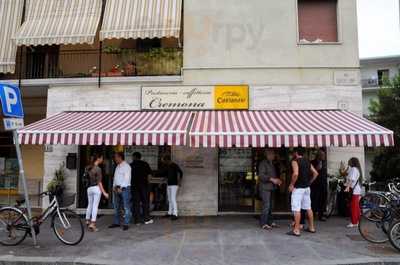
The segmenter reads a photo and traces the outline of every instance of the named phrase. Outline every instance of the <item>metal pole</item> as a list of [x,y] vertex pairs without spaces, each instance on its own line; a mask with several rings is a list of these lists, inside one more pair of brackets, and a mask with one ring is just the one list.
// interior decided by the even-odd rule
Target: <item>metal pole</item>
[[37,243],[35,231],[33,226],[32,213],[30,204],[28,191],[27,184],[23,167],[23,163],[22,158],[21,151],[19,143],[18,135],[16,130],[13,130],[13,136],[16,149],[17,156],[19,165],[19,175],[21,178],[23,186],[24,192],[25,202],[28,214],[29,223],[31,230],[32,237],[34,245],[36,247]]

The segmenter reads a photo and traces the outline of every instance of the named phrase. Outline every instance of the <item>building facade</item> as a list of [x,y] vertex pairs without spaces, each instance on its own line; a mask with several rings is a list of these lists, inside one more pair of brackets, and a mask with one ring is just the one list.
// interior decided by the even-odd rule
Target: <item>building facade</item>
[[[363,115],[367,118],[370,114],[369,108],[371,100],[378,100],[378,92],[383,82],[383,78],[393,79],[396,75],[400,74],[400,56],[387,56],[389,57],[365,58],[360,60],[361,72],[362,89],[363,109]],[[367,177],[370,177],[369,173],[372,169],[373,160],[377,152],[373,149],[368,148],[365,152],[365,172]]]
[[[10,82],[20,74],[23,90],[43,91],[40,97],[47,102],[45,116],[49,118],[63,112],[151,111],[192,110],[187,101],[181,102],[186,107],[178,108],[167,104],[146,108],[146,89],[155,88],[161,91],[192,89],[212,89],[216,86],[243,87],[248,91],[246,111],[306,111],[345,110],[361,116],[363,111],[358,52],[356,0],[310,1],[306,0],[269,1],[255,0],[250,3],[237,0],[204,1],[176,0],[154,1],[158,4],[139,6],[118,1],[92,1],[97,3],[85,6],[82,16],[86,16],[87,26],[83,22],[80,34],[89,37],[83,41],[49,36],[44,39],[36,38],[31,19],[38,15],[27,0],[25,21],[12,38],[19,48],[16,60],[25,70],[17,67],[17,75],[8,74],[2,77]],[[83,146],[70,144],[46,145],[41,152],[25,159],[35,163],[43,155],[43,188],[53,178],[54,172],[68,157],[77,162],[76,166],[68,166],[66,180],[67,192],[78,193],[78,208],[84,207],[81,178],[83,168],[91,153],[98,150],[107,154],[117,150],[124,151],[127,156],[134,150],[140,150],[157,170],[160,155],[168,151],[184,171],[184,179],[178,198],[181,215],[214,215],[224,212],[253,212],[258,210],[255,198],[256,176],[256,165],[266,144],[257,148],[219,145],[196,148],[185,145],[160,146],[116,145]],[[364,162],[364,147],[359,144],[323,145],[327,153],[329,174],[336,174],[341,162],[355,156]],[[288,178],[289,145],[277,149],[281,161],[283,178]],[[274,208],[278,211],[287,211],[288,190],[284,186],[280,191],[281,203]],[[47,25],[51,19],[42,17],[43,24],[51,28],[44,32],[50,35],[61,29]],[[60,18],[68,25],[74,22],[68,10]],[[108,171],[111,184],[112,162],[109,158]],[[48,2],[44,0],[44,9],[53,10]],[[205,104],[212,104],[211,99],[205,99]],[[110,208],[109,203],[104,203],[103,208]]]

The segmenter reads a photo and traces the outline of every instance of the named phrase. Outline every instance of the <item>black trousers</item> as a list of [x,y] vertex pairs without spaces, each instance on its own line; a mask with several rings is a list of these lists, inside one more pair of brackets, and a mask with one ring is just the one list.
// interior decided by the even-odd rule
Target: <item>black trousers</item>
[[137,223],[144,221],[145,222],[149,220],[150,220],[149,209],[149,188],[146,186],[138,186],[133,188],[133,194],[134,218],[134,222]]
[[313,186],[312,184],[311,189],[311,197],[312,207],[314,214],[318,213],[318,217],[321,218],[324,214],[326,210],[327,200],[327,186],[322,184],[323,183],[318,183],[320,184]]

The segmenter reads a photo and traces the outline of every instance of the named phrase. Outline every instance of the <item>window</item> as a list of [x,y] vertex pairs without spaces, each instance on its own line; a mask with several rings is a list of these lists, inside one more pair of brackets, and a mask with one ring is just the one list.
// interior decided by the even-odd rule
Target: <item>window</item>
[[377,71],[378,75],[378,82],[379,86],[383,85],[384,80],[389,78],[389,69],[382,69],[384,70],[379,70]]
[[299,37],[299,41],[302,43],[315,43],[334,42],[338,42],[337,15],[337,0],[298,0],[298,15]]

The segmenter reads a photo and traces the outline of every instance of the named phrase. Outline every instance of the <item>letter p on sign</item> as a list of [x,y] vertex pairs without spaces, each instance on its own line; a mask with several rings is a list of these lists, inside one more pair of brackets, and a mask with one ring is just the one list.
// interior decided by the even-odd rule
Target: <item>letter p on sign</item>
[[11,85],[7,84],[0,84],[0,95],[2,108],[3,112],[3,116],[7,117],[22,118],[24,117],[24,114],[22,104],[21,96],[19,88],[16,86]]

